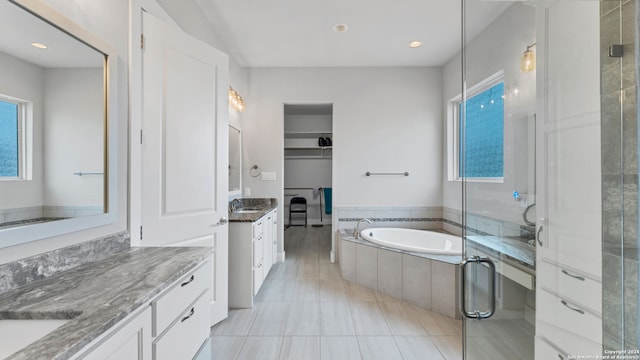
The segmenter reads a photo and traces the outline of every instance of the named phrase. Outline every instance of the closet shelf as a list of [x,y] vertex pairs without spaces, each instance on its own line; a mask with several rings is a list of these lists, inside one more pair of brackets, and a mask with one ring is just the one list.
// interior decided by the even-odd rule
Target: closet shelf
[[319,146],[285,146],[284,149],[287,150],[330,150],[333,148],[330,146],[323,147]]
[[332,136],[332,132],[331,131],[321,132],[308,132],[304,131],[306,132],[285,132],[284,135],[285,138],[312,138],[323,137]]

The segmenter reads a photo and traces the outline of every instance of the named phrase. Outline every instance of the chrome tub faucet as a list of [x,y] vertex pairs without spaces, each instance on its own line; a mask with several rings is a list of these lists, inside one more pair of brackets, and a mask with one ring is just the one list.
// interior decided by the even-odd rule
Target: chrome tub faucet
[[359,237],[359,226],[362,221],[366,222],[370,224],[373,224],[373,221],[367,218],[362,218],[357,221],[356,226],[354,230],[353,237],[356,239],[360,238]]

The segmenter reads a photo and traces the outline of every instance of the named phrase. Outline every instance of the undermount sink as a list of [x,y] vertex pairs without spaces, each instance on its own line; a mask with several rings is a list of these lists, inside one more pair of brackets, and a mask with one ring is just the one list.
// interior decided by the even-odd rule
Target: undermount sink
[[3,359],[32,343],[48,334],[66,323],[70,319],[58,320],[26,319],[12,320],[0,320],[0,359]]
[[244,209],[241,209],[234,211],[234,213],[239,214],[248,214],[257,213],[261,211],[262,210],[254,210]]

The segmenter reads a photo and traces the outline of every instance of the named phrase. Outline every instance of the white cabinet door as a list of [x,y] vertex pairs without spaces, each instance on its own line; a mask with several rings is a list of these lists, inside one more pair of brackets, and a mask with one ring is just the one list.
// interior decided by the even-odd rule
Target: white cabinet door
[[272,243],[271,247],[272,255],[271,260],[272,258],[272,264],[275,264],[277,261],[277,256],[278,234],[278,214],[277,209],[273,209],[273,216],[272,221],[273,219],[272,234]]
[[253,240],[253,294],[256,295],[260,289],[264,279],[264,274],[263,270],[264,266],[264,245],[263,236],[262,234]]
[[211,293],[212,325],[227,317],[228,228],[226,224],[227,206],[228,127],[227,106],[219,106],[227,103],[228,69],[228,59],[227,55],[188,35],[175,26],[167,24],[144,12],[143,19],[144,45],[142,52],[143,84],[143,112],[141,142],[141,246],[161,246],[181,241],[193,241],[206,242],[215,249],[214,287]]
[[120,328],[116,330],[104,341],[85,355],[80,355],[77,359],[94,360],[151,360],[152,356],[151,345],[151,311],[149,308],[137,316]]
[[263,240],[263,278],[267,277],[273,263],[272,258],[272,244],[273,222],[273,218],[274,212],[272,211],[265,215],[264,221]]

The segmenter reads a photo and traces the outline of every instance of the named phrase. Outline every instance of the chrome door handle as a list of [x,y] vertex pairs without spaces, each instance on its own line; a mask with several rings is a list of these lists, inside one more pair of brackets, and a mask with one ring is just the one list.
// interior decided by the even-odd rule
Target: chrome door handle
[[536,234],[536,239],[540,247],[541,246],[542,248],[543,244],[540,239],[540,234],[543,230],[543,226],[541,224]]
[[[465,258],[460,262],[461,272],[461,279],[460,283],[461,289],[461,311],[465,317],[473,319],[485,319],[489,318],[494,314],[496,305],[495,292],[495,276],[496,270],[495,265],[491,259],[487,257],[482,258],[479,256],[475,256],[471,257]],[[471,311],[467,311],[466,306],[466,266],[470,263],[480,264],[484,263],[488,265],[489,269],[489,285],[490,306],[489,310],[484,312],[477,310]]]
[[228,223],[228,219],[225,217],[221,217],[218,223],[211,225],[213,226],[217,226],[224,225]]

